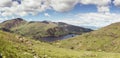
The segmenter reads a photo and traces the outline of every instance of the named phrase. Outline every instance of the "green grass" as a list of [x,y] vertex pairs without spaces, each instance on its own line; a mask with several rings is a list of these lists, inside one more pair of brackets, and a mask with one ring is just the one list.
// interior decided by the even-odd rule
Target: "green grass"
[[[0,31],[0,52],[4,58],[32,58],[36,57],[41,58],[120,58],[120,54],[118,53],[112,53],[100,52],[84,51],[76,51],[69,49],[63,48],[59,48],[55,46],[50,45],[50,44],[38,41],[33,40],[28,38],[28,39],[24,37],[20,37],[25,39],[22,41],[20,40],[19,35],[11,34],[6,32]],[[28,44],[27,41],[31,43]]]
[[119,54],[120,50],[120,26],[119,28],[120,24],[120,23],[115,23],[111,25],[110,25],[99,30],[98,30],[88,33],[78,36],[75,37],[70,39],[64,40],[58,42],[56,43],[60,43],[58,44],[60,45],[54,44],[53,45],[65,48],[67,48],[75,50],[79,50],[94,51],[98,51],[113,52],[118,52]]
[[[33,38],[37,38],[35,39],[39,38],[40,39],[42,37],[55,36],[59,36],[67,34],[68,33],[64,31],[66,30],[63,30],[59,29],[60,27],[56,24],[54,23],[48,23],[50,24],[40,22],[36,22],[30,23],[31,22],[26,22],[26,23],[12,28],[10,30],[14,32],[15,33],[28,37]],[[57,31],[56,31],[53,29],[57,27],[59,27],[58,29]],[[49,28],[50,29],[53,31],[50,33],[48,33]],[[50,34],[52,33],[55,35]],[[4,24],[5,24],[5,23],[4,22]]]
[[91,29],[84,28],[76,26],[70,25],[65,23],[59,22],[58,23],[46,21],[47,22],[43,21],[39,22],[40,21],[34,21],[28,22],[20,18],[16,18],[16,19],[4,21],[5,22],[0,23],[0,29],[6,31],[11,32],[24,36],[36,39],[39,39],[40,41],[40,38],[54,36],[54,37],[58,37],[64,35],[71,34],[72,33],[76,34],[80,34],[92,31]]
[[12,32],[13,31],[18,34],[24,35],[25,36],[29,36],[38,35],[42,37],[49,36],[49,33],[48,35],[46,31],[50,28],[53,28],[57,26],[58,25],[52,24],[48,24],[37,22],[35,23],[27,23],[18,27],[14,28],[12,28]]

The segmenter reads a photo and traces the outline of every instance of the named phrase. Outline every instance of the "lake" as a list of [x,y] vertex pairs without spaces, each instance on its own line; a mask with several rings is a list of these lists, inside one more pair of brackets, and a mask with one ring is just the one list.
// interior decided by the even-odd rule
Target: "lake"
[[71,38],[77,35],[73,34],[68,34],[68,35],[57,37],[45,37],[40,39],[41,41],[50,42],[58,40],[61,40]]

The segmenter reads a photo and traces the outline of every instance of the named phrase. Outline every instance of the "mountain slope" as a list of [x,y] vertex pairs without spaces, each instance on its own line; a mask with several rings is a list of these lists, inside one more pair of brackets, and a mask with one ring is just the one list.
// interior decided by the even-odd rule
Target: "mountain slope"
[[[79,53],[74,51],[68,50],[69,51],[69,52],[62,52],[66,50],[59,48],[57,48],[48,44],[42,42],[36,41],[29,39],[27,39],[24,37],[19,36],[14,34],[15,35],[1,31],[0,32],[0,53],[2,53],[2,56],[8,58],[36,58],[34,57],[42,58],[40,57],[49,58],[50,57],[55,58],[59,57],[59,58],[63,57],[67,57],[67,58],[71,56],[78,57],[77,55],[73,54],[73,55],[69,53],[70,52],[76,53],[76,54]],[[63,55],[63,53],[66,53],[66,55]],[[59,51],[60,50],[62,51]],[[56,53],[58,54],[55,54]]]
[[16,19],[4,21],[5,22],[0,23],[0,26],[1,28],[10,29],[14,27],[16,27],[26,23],[26,21],[20,18],[16,18]]
[[19,34],[23,36],[27,36],[32,38],[39,39],[45,37],[51,37],[49,36],[54,37],[58,37],[63,35],[72,34],[80,34],[92,31],[93,30],[81,27],[75,26],[60,22],[56,23],[58,22],[40,21],[42,22],[34,21],[28,22],[20,18],[16,18],[16,19],[6,21],[0,24],[0,27],[2,30],[9,31]]
[[49,44],[43,42],[37,41],[23,37],[22,37],[18,35],[13,34],[1,31],[0,32],[0,57],[7,58],[108,58],[106,57],[111,58],[120,58],[120,54],[118,53],[113,53],[99,52],[83,51],[78,51],[80,52],[71,50],[68,49],[58,48]]
[[76,50],[80,50],[95,51],[99,51],[114,52],[120,52],[120,23],[118,22],[119,23],[115,23],[105,27],[99,30],[94,31],[89,33],[84,34],[80,36],[77,36],[73,38],[62,41],[59,42],[59,45],[55,44],[56,45],[64,48],[68,48]]

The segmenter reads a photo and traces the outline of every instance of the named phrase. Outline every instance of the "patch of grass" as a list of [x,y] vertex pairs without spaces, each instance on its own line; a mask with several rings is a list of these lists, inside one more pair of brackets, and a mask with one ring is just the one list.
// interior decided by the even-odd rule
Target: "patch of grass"
[[76,51],[69,49],[63,48],[59,48],[55,46],[50,45],[50,44],[38,41],[33,40],[28,38],[22,37],[18,35],[12,34],[6,32],[0,31],[0,52],[2,55],[2,57],[7,58],[36,58],[34,57],[41,58],[120,58],[120,54],[118,53],[112,53],[100,52],[84,51]]
[[[119,53],[120,51],[120,44],[119,46],[120,42],[120,26],[119,28],[120,24],[120,23],[115,23],[111,25],[110,25],[99,30],[98,30],[88,33],[78,36],[75,37],[70,39],[64,40],[61,41],[56,43],[54,44],[53,45],[65,48],[67,48],[71,49],[71,48],[75,50],[79,50],[94,51],[100,51],[111,52],[115,52]],[[57,43],[58,43],[60,44],[58,45]]]

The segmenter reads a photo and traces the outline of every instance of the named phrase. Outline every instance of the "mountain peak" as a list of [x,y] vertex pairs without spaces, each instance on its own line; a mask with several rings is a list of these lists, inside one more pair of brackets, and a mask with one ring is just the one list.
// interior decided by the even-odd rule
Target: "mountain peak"
[[25,23],[26,21],[21,18],[17,18],[9,20],[2,22],[2,24],[0,26],[3,28],[9,29],[16,26],[20,25]]
[[47,20],[43,21],[41,22],[43,23],[47,23],[45,24],[53,23],[50,21],[45,21]]
[[15,20],[20,21],[24,21],[24,19],[20,18],[14,18],[16,19],[12,19]]

